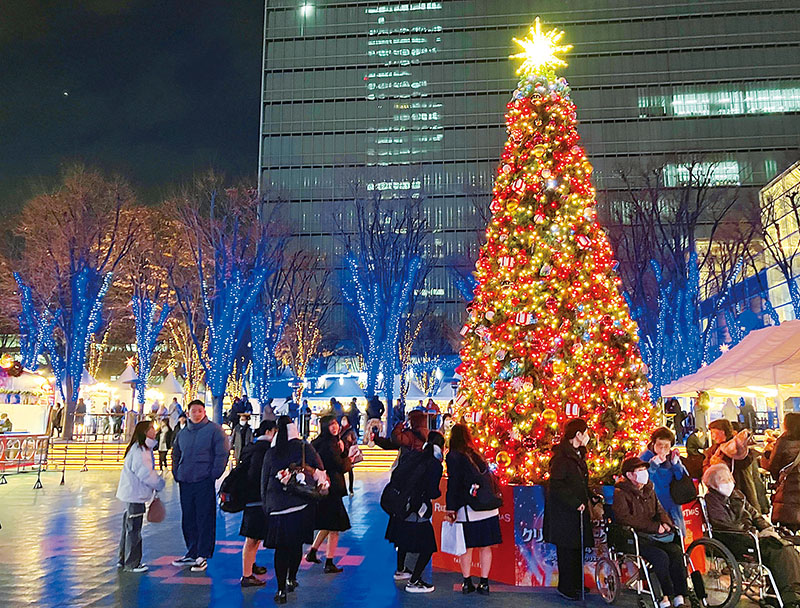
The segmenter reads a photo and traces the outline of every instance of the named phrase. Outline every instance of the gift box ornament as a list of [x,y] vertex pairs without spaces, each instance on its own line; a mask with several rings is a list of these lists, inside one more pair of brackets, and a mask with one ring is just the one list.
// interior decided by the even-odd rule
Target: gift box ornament
[[522,312],[520,313],[516,313],[514,318],[516,323],[519,325],[529,325],[534,323],[535,317],[534,313],[528,313]]
[[499,265],[504,268],[513,268],[515,261],[513,257],[509,256],[502,256],[498,258]]

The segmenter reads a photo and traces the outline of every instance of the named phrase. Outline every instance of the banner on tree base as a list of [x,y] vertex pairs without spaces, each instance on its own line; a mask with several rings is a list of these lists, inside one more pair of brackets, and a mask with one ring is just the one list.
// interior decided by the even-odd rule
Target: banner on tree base
[[[504,503],[499,514],[503,543],[494,548],[490,579],[507,585],[537,587],[555,587],[559,581],[555,546],[542,541],[542,528],[544,512],[545,490],[543,486],[530,486],[508,485],[502,487]],[[696,502],[683,506],[687,531],[686,542],[687,546],[696,538],[702,535],[702,524],[699,506]],[[433,524],[438,546],[440,546],[442,522],[444,518],[447,479],[443,478],[440,485],[442,496],[434,502]],[[433,567],[456,572],[460,571],[459,558],[455,556],[439,552],[433,556]],[[585,585],[594,588],[595,564],[599,556],[596,550],[587,550],[584,573]],[[473,561],[472,576],[479,576],[479,563],[475,554]],[[596,536],[603,533],[596,528]]]

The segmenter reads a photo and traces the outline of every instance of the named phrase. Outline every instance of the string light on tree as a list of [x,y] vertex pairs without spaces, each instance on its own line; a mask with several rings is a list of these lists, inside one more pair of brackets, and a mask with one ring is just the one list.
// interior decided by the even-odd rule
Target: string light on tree
[[624,456],[639,451],[655,425],[646,371],[639,352],[637,329],[621,291],[615,260],[607,236],[596,220],[595,191],[590,178],[593,171],[575,128],[577,117],[567,81],[554,72],[567,64],[559,55],[572,47],[560,44],[564,32],[553,30],[544,32],[538,18],[526,38],[514,41],[524,49],[512,57],[524,60],[517,73],[522,77],[505,114],[508,136],[497,174],[490,208],[492,215],[476,267],[477,286],[464,329],[459,370],[462,377],[457,402],[458,412],[473,421],[477,443],[504,482],[536,483],[546,479],[551,450],[563,422],[570,417],[585,416],[595,437],[588,460],[591,474],[599,478],[617,470]]

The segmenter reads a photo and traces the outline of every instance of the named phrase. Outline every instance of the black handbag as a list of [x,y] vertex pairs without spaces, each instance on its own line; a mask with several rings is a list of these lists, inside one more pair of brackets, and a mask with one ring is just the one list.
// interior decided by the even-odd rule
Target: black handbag
[[680,478],[674,478],[670,483],[670,494],[673,501],[678,505],[688,504],[697,499],[697,491],[693,479],[687,474],[686,473]]
[[284,490],[303,499],[307,502],[313,502],[320,501],[328,495],[329,491],[329,487],[321,487],[314,477],[315,468],[306,464],[305,453],[306,442],[302,439],[302,460],[300,464],[295,463],[291,463],[288,468],[291,476],[285,485]]

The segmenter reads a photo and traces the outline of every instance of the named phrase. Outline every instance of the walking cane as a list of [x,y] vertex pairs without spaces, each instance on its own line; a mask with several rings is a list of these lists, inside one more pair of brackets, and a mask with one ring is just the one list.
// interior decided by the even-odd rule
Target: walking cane
[[[581,559],[580,584],[581,600],[584,608],[586,607],[585,586],[585,576],[584,572],[585,568],[585,549],[583,544],[584,542],[584,520],[583,518],[584,510],[579,511],[580,527],[580,544],[579,542]],[[584,504],[584,509],[586,508]]]

